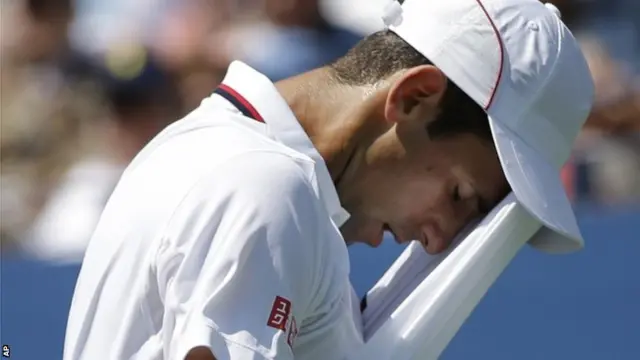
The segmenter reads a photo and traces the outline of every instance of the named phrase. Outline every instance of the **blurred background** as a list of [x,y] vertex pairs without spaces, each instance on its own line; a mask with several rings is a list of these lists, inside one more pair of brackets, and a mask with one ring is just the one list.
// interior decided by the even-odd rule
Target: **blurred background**
[[[336,59],[367,34],[382,28],[380,16],[385,0],[0,0],[1,49],[0,130],[1,342],[11,345],[15,359],[60,359],[67,312],[84,250],[104,205],[125,166],[147,141],[165,126],[183,116],[209,95],[224,75],[230,60],[241,59],[275,81],[320,66]],[[554,0],[565,20],[582,43],[596,83],[596,104],[563,174],[581,223],[588,248],[577,255],[551,257],[525,248],[488,294],[447,350],[444,359],[640,359],[640,198],[640,0]],[[403,249],[388,240],[380,249],[352,246],[352,282],[361,296]]]

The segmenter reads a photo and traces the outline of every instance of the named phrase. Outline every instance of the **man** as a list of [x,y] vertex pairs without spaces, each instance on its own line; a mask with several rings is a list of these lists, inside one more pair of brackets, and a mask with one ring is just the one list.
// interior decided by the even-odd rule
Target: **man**
[[155,138],[132,162],[113,193],[87,251],[75,293],[66,336],[65,359],[348,359],[362,343],[359,311],[350,283],[346,243],[359,241],[378,246],[386,228],[401,242],[418,239],[431,254],[444,250],[458,229],[487,211],[512,189],[520,201],[554,235],[535,240],[536,246],[553,252],[579,248],[583,242],[559,178],[559,168],[568,156],[572,142],[590,110],[593,87],[584,58],[555,10],[533,0],[409,0],[389,5],[384,18],[390,29],[369,36],[336,63],[275,84],[242,63],[232,64],[223,83],[199,108]]

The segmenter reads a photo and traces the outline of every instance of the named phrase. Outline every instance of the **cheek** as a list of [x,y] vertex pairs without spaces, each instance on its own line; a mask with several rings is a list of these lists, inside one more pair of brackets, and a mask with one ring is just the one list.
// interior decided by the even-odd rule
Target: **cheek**
[[[426,214],[432,213],[448,197],[451,175],[445,163],[447,157],[432,149],[413,149],[412,156],[408,156],[389,151],[385,154],[393,153],[397,156],[377,162],[377,166],[362,177],[364,180],[358,190],[359,208],[372,217],[385,221],[392,221],[397,223],[416,224],[423,220]],[[439,156],[425,156],[430,153]]]
[[397,221],[404,223],[415,224],[419,224],[436,213],[441,211],[447,201],[449,192],[449,186],[446,177],[434,173],[430,173],[425,176],[411,179],[398,187],[398,193],[393,211]]

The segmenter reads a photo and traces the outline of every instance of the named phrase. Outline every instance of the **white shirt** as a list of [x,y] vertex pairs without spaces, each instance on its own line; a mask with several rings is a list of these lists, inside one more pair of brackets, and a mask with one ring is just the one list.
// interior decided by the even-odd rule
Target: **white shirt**
[[199,346],[209,346],[218,360],[281,359],[344,359],[362,344],[362,325],[357,299],[349,281],[349,263],[346,245],[337,228],[349,217],[342,208],[325,164],[282,97],[268,79],[242,63],[236,62],[231,65],[223,83],[241,94],[264,118],[265,124],[246,117],[228,101],[217,95],[210,96],[191,114],[167,128],[145,147],[126,170],[111,196],[88,247],[75,291],[66,332],[64,359],[183,359],[190,349]]

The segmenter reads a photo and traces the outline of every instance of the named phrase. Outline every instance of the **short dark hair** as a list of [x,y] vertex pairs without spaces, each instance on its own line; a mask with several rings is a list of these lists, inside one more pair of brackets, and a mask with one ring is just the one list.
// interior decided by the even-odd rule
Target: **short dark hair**
[[[392,31],[384,30],[370,35],[362,40],[345,55],[330,65],[334,78],[341,84],[356,86],[372,85],[384,79],[401,70],[424,65],[433,65],[428,59]],[[429,133],[434,138],[450,136],[465,133],[473,134],[491,143],[492,138],[487,116],[484,110],[455,84],[450,80],[448,80],[447,88],[440,105],[440,113],[437,119],[426,128]]]

